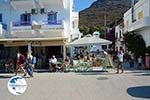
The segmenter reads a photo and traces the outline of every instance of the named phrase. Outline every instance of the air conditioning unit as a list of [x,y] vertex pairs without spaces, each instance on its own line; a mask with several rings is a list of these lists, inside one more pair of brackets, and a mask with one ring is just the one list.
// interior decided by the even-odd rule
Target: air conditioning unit
[[31,9],[31,13],[32,15],[37,14],[38,14],[38,10],[34,8],[35,9]]
[[41,14],[45,14],[46,13],[44,8],[41,8],[40,11]]

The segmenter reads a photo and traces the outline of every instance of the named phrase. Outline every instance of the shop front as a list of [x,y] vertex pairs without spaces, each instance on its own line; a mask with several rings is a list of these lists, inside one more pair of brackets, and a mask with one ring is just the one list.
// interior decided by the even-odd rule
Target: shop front
[[49,58],[53,55],[55,55],[59,61],[63,61],[64,57],[65,59],[66,53],[66,40],[64,39],[50,40],[46,39],[48,40],[36,40],[32,41],[30,40],[26,41],[28,40],[11,41],[6,41],[4,42],[3,40],[3,43],[0,48],[1,48],[0,51],[0,71],[4,72],[5,70],[5,64],[8,58],[9,58],[13,59],[14,63],[14,70],[16,67],[17,53],[18,51],[24,55],[26,56],[28,51],[32,51],[32,55],[36,57],[37,59],[35,60],[37,60],[36,64],[35,69],[48,69],[49,67]]

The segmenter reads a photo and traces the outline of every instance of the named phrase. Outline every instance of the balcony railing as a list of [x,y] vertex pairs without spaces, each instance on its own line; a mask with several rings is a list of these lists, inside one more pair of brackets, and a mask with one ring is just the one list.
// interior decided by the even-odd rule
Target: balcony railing
[[50,21],[51,20],[40,21],[38,22],[33,20],[30,22],[21,22],[23,21],[19,22],[13,22],[12,27],[13,30],[15,30],[19,31],[20,29],[20,31],[25,30],[29,30],[40,29],[44,30],[42,29],[64,29],[63,21],[62,20]]
[[[52,20],[43,20],[45,21],[37,22],[35,22],[39,25],[62,25],[62,20],[50,21]],[[34,23],[31,23],[31,21],[19,21],[17,22],[13,22],[13,26],[17,27],[18,26],[30,26]]]
[[55,21],[42,21],[42,29],[64,29],[64,25],[62,20],[59,20]]
[[31,26],[31,21],[17,21],[19,22],[14,22],[12,23],[14,27],[21,26]]
[[62,20],[57,20],[53,21],[49,20],[45,20],[41,22],[43,23],[41,24],[48,25],[62,25]]

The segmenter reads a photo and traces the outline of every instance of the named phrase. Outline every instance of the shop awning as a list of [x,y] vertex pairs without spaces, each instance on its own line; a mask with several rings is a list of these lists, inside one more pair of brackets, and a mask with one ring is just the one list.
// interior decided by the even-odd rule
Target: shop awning
[[67,43],[67,38],[65,37],[56,37],[54,38],[16,38],[12,39],[14,38],[4,39],[0,39],[0,44],[2,44],[6,47],[13,46],[27,46],[29,42],[30,44],[31,42],[32,46],[53,46],[66,45]]

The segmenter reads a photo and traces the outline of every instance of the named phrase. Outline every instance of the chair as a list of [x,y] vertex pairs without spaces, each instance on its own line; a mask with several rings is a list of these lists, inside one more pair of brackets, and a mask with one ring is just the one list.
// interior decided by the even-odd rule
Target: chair
[[86,71],[90,71],[92,67],[92,64],[90,62],[82,60],[77,60],[79,61],[74,61],[74,66],[73,64],[74,68],[75,73],[76,72],[80,72],[81,70],[81,72]]
[[71,64],[66,65],[65,63],[65,65],[64,72],[68,72],[73,70],[71,69],[73,65]]
[[66,71],[70,71],[74,72],[78,71],[79,63],[79,61],[77,60],[73,60],[73,64],[70,64],[66,67]]
[[61,69],[62,62],[57,61],[56,64],[56,72],[59,72]]
[[84,72],[88,71],[91,71],[92,69],[92,62],[90,61],[82,61],[81,59],[80,64],[80,71],[86,71]]
[[14,72],[14,63],[13,59],[8,59],[6,63],[5,64],[5,71],[8,72]]

